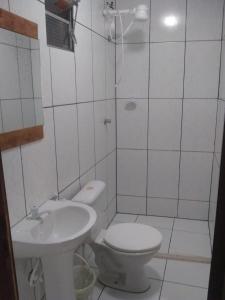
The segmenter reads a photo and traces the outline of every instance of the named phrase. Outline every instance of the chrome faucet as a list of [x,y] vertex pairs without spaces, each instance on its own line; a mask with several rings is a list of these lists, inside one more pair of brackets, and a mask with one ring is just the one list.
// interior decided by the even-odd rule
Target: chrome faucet
[[44,211],[40,212],[38,207],[34,206],[31,208],[31,216],[27,217],[31,220],[41,220],[41,216],[45,214],[50,214],[50,211]]

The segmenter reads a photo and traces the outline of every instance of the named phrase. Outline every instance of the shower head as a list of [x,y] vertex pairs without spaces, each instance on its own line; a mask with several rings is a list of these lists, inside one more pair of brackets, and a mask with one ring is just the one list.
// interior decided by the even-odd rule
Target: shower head
[[148,20],[148,8],[147,6],[142,4],[143,5],[139,5],[135,8],[134,9],[135,20],[138,21],[144,22]]

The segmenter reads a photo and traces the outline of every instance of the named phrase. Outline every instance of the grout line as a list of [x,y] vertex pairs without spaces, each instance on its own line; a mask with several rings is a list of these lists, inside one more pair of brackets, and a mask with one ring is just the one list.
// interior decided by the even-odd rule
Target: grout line
[[[149,102],[150,94],[150,79],[151,61],[151,48],[149,43],[148,56],[148,83],[147,87],[148,91],[147,90],[148,98],[148,103],[147,120],[147,159],[146,166],[147,164],[146,173],[146,216],[148,213],[148,192],[149,182],[148,184],[149,178],[149,171],[150,157],[150,153],[148,150],[149,144],[149,140],[150,122],[150,100]],[[152,9],[151,11],[152,4],[151,0],[150,0],[149,7],[150,12],[149,29],[149,40],[150,42],[151,35],[151,31]]]
[[185,85],[186,67],[186,60],[187,42],[187,16],[188,6],[187,8],[188,3],[187,0],[186,0],[185,7],[185,34],[184,53],[184,61],[183,80],[183,94],[182,103],[181,114],[181,118],[180,137],[180,150],[179,165],[179,169],[178,188],[178,193],[177,212],[177,218],[179,214],[180,197],[181,179],[181,171],[182,153],[182,148],[183,130],[183,125],[184,109],[184,105],[185,89]]

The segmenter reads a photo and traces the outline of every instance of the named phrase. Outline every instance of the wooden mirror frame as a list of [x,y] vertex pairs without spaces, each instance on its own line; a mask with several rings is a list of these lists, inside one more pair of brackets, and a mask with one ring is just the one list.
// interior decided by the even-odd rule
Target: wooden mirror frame
[[[43,138],[43,126],[42,125],[36,126],[30,128],[26,128],[13,131],[0,134],[0,150],[4,150],[24,144],[26,144]],[[38,25],[28,20],[0,8],[0,28],[1,28],[21,34],[34,39],[38,39]]]

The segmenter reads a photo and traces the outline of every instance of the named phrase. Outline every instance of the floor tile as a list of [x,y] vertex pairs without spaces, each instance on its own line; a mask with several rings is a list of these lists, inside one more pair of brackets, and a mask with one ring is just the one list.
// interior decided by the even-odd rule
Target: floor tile
[[93,291],[92,298],[92,300],[98,300],[99,297],[104,287],[102,284],[97,281]]
[[187,286],[176,284],[165,282],[164,282],[162,290],[162,292],[160,300],[207,300],[207,289],[204,289],[196,287]]
[[166,260],[162,259],[153,258],[146,266],[146,273],[149,279],[150,278],[151,278],[159,280],[163,280],[165,268],[166,266]]
[[169,281],[171,282],[178,283],[195,286],[204,288],[208,288],[209,278],[210,268],[210,264],[194,263],[190,262],[176,261],[171,261],[167,261],[165,276],[165,281]]
[[132,223],[136,221],[137,215],[127,214],[117,214],[114,218],[112,222],[111,221],[111,225],[119,223],[123,223],[130,222]]
[[139,216],[136,222],[152,226],[157,228],[161,228],[168,229],[172,230],[173,224],[174,219],[172,218],[161,217],[151,216]]
[[143,293],[132,293],[124,292],[109,288],[105,288],[99,299],[102,300],[150,300],[148,299],[155,300],[159,300],[159,298],[161,287],[161,281],[155,280],[151,280],[151,287],[147,292]]
[[174,226],[174,230],[178,230],[190,232],[204,234],[209,234],[208,222],[204,221],[191,220],[183,219],[175,219]]
[[161,233],[163,237],[163,239],[161,247],[159,251],[161,253],[168,253],[169,249],[170,241],[171,239],[172,231],[167,229],[160,229],[162,228],[158,229]]
[[209,236],[203,234],[193,233],[182,231],[173,231],[170,247],[169,253],[175,254],[179,254],[196,256],[211,257],[211,252],[210,241]]

